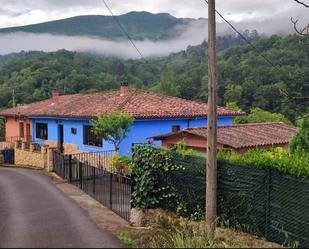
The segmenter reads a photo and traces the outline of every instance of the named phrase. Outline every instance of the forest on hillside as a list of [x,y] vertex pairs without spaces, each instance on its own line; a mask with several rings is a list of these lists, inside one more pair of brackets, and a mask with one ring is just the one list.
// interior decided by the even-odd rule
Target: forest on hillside
[[[98,15],[87,15],[83,16],[77,16],[64,19],[23,26],[6,28],[0,29],[0,33],[28,32],[29,33],[53,34],[73,36],[90,36],[99,37],[112,40],[123,38],[123,33],[121,29],[119,29],[117,22],[115,22],[114,17]],[[183,32],[179,27],[182,25],[191,25],[199,21],[198,19],[182,18],[177,18],[165,13],[153,14],[145,11],[139,12],[134,11],[116,17],[123,25],[126,30],[134,40],[146,40],[144,39],[157,40],[168,39],[178,37]]]
[[[204,102],[207,102],[207,41],[200,45],[188,47],[186,51],[179,52],[163,58],[136,60],[124,60],[62,50],[53,53],[35,52],[24,52],[8,56],[0,56],[0,108],[12,107],[12,91],[15,90],[16,103],[22,104],[49,98],[51,90],[58,89],[63,94],[102,91],[118,88],[121,81],[127,80],[131,86],[161,93]],[[272,112],[282,114],[292,121],[308,112],[308,101],[300,97],[309,95],[309,69],[308,65],[309,45],[309,39],[299,37],[295,35],[284,37],[275,35],[270,37],[260,37],[255,31],[246,35],[253,42],[253,46],[245,45],[238,36],[231,36],[218,37],[218,104],[224,106],[231,102],[235,103],[244,111],[249,112],[251,108],[256,107]],[[269,61],[275,66],[270,65]]]

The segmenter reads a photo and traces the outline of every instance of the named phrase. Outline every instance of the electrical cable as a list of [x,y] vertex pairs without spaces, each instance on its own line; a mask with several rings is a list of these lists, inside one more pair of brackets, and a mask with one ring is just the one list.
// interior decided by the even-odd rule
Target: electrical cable
[[106,1],[104,0],[101,1],[103,2],[105,6],[108,10],[115,21],[118,25],[122,31],[127,37],[128,39],[136,50],[143,60],[144,58],[144,56],[143,55],[134,42],[125,28],[114,14],[111,9],[108,5]]
[[[237,30],[237,28],[233,25],[216,9],[217,10],[215,10],[218,15],[235,31],[247,44],[253,48],[255,48],[255,47],[241,32]],[[280,71],[280,67],[279,69],[277,65],[276,65],[270,60],[265,56],[262,54],[260,54],[261,57],[273,67],[277,70]],[[207,5],[208,5],[208,0],[203,0]]]

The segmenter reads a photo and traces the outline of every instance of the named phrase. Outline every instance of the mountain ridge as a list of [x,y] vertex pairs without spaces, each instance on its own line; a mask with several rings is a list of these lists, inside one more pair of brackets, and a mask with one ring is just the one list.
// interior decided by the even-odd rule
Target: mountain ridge
[[[48,33],[57,35],[78,36],[91,36],[113,40],[126,37],[125,36],[112,16],[100,15],[83,15],[34,24],[5,28],[0,29],[0,33],[26,32],[27,33]],[[116,17],[134,40],[143,40],[147,39],[154,40],[161,40],[173,38],[181,35],[181,31],[178,27],[189,25],[189,24],[203,20],[208,20],[201,18],[197,19],[191,18],[177,18],[168,13],[159,13],[155,14],[144,11],[133,11]]]

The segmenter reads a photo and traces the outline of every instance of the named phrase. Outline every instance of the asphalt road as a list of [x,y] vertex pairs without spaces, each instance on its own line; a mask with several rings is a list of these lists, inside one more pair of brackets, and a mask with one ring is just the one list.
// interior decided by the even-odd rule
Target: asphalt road
[[86,212],[77,205],[74,201],[70,199],[53,184],[49,177],[38,171],[24,169],[0,168],[0,248],[14,247],[33,248],[83,248],[122,247],[121,243],[113,236],[109,233],[101,230],[92,222]]

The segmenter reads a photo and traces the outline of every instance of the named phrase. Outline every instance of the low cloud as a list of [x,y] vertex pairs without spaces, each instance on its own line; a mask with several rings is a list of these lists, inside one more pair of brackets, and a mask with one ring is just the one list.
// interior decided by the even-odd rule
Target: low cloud
[[[15,32],[17,33],[0,34],[0,41],[1,45],[0,50],[0,54],[6,54],[14,52],[27,51],[41,51],[50,52],[62,49],[73,51],[87,52],[100,54],[102,55],[119,57],[127,59],[130,58],[135,59],[140,57],[139,55],[130,42],[126,40],[120,40],[114,41],[106,40],[95,37],[69,36],[60,35],[27,33],[21,32]],[[181,35],[174,39],[169,40],[153,41],[148,40],[140,41],[135,41],[135,44],[145,57],[152,57],[163,56],[186,49],[190,45],[194,45],[201,44],[203,40],[207,37],[207,22],[204,20],[199,20],[189,25],[177,27],[178,32],[180,31]]]
[[[67,36],[62,35],[40,34],[17,32],[18,33],[0,34],[0,55],[23,51],[41,51],[50,52],[62,49],[73,51],[87,52],[99,54],[106,56],[112,56],[127,59],[132,59],[141,58],[129,41],[125,40],[111,41],[93,37]],[[148,40],[142,41],[135,41],[136,45],[145,57],[152,57],[165,56],[173,52],[177,52],[185,49],[190,45],[194,45],[201,44],[207,37],[207,22],[204,18],[200,20],[194,21],[187,25],[183,25],[176,28],[182,34],[176,38],[170,40],[152,41]],[[251,29],[256,29],[260,32],[268,35],[276,33],[283,34],[287,34],[293,32],[292,25],[288,19],[284,18],[276,18],[275,21],[268,20],[258,21],[233,23],[240,30]],[[218,35],[230,32],[230,28],[224,23],[219,23],[218,28]]]

